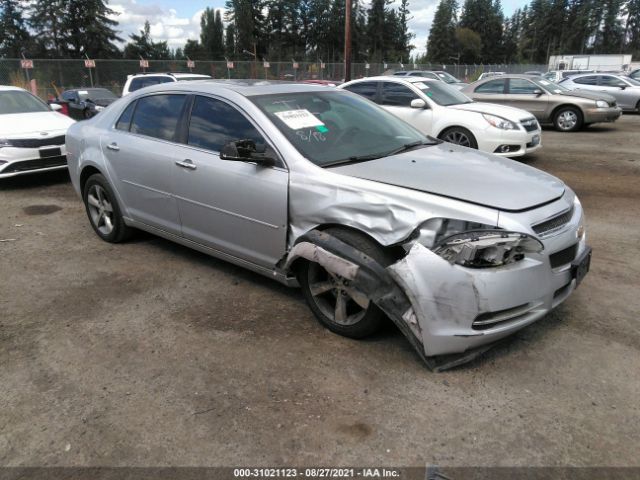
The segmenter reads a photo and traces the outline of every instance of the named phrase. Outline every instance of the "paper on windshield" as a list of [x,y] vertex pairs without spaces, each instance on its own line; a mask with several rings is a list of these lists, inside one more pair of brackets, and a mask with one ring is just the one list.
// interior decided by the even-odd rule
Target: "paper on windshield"
[[542,85],[546,85],[545,86],[550,84],[550,82],[543,80],[539,80],[539,84],[540,82]]
[[417,82],[413,84],[420,89],[429,89],[429,86],[427,85],[423,82]]
[[88,91],[84,90],[81,90],[77,92],[81,95],[84,94],[86,94],[84,95],[88,94]]
[[274,114],[287,125],[290,129],[295,130],[324,126],[324,123],[306,109],[300,109],[296,110],[290,110],[278,112]]

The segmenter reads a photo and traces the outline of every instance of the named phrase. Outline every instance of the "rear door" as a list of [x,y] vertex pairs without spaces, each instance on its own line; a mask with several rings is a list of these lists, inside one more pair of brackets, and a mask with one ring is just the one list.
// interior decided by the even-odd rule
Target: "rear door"
[[129,215],[135,220],[176,235],[180,235],[180,225],[176,200],[173,196],[173,178],[175,174],[175,158],[180,155],[180,147],[176,142],[178,126],[186,104],[187,94],[156,94],[139,98],[127,107],[114,127],[101,137],[101,147],[110,168],[110,173]]
[[479,102],[486,102],[510,105],[509,100],[506,94],[506,79],[502,78],[490,80],[475,87],[472,97],[475,100]]
[[[509,78],[508,83],[507,92],[506,96],[510,106],[517,107],[532,113],[536,117],[540,119],[544,118],[548,105],[550,95],[534,83],[527,79],[519,78]],[[535,92],[543,92],[540,94]]]
[[281,161],[274,167],[267,167],[247,162],[223,160],[218,156],[222,148],[228,142],[243,139],[252,139],[259,145],[266,145],[270,156],[278,157],[276,153],[259,130],[240,109],[226,101],[215,97],[194,95],[192,103],[188,128],[180,156],[173,165],[175,173],[175,191],[182,223],[182,236],[233,256],[267,268],[272,268],[285,253],[288,218],[288,171]]

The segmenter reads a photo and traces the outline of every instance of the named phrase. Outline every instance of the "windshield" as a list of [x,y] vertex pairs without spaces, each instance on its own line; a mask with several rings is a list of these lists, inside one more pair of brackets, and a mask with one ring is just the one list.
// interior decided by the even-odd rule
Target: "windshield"
[[462,83],[461,81],[452,75],[446,72],[436,72],[437,76],[445,82],[449,84],[456,83]]
[[12,91],[8,91],[0,92],[0,114],[7,114],[28,113],[49,111],[50,109],[43,101],[31,94],[25,91],[16,90]]
[[78,93],[80,100],[93,99],[114,99],[119,98],[110,91],[106,89],[88,89],[86,90],[82,90],[78,91]]
[[630,78],[624,78],[624,82],[625,81],[631,85],[636,86],[640,86],[640,81],[637,80],[629,77]]
[[379,158],[426,143],[433,142],[409,125],[367,100],[357,95],[346,92],[329,91],[276,94],[249,97],[268,117],[300,153],[315,164],[320,166]]
[[553,93],[560,93],[564,92],[569,91],[569,89],[561,85],[551,81],[542,79],[531,79],[534,83],[546,90]]
[[455,88],[441,82],[413,82],[413,86],[418,88],[429,98],[439,105],[446,106],[457,105],[461,104],[472,103],[472,100]]

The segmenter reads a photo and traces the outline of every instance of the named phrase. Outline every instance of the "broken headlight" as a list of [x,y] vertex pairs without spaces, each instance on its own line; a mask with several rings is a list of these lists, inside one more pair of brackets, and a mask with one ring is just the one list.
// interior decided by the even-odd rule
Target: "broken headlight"
[[502,266],[522,260],[527,253],[539,253],[544,249],[543,244],[532,236],[522,233],[491,229],[493,230],[476,230],[455,234],[445,238],[434,247],[433,251],[449,262],[469,268],[485,268]]

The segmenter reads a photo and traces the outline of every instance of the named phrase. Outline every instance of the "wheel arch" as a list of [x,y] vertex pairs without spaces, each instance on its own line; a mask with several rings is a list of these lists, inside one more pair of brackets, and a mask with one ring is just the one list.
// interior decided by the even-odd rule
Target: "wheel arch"
[[92,165],[87,165],[82,168],[80,175],[79,180],[80,191],[81,195],[84,195],[84,189],[87,181],[92,175],[96,174],[100,174],[104,175],[102,171],[99,170],[96,166]]
[[[362,229],[352,226],[339,223],[325,223],[316,226],[296,239],[295,243],[297,243],[300,239],[313,230],[324,232],[331,229],[341,229],[355,233],[364,236],[385,252],[391,254],[394,258],[398,260],[406,255],[406,252],[400,244],[383,245],[380,241],[370,234]],[[291,274],[297,275],[299,269],[303,263],[307,261],[306,259],[300,257],[292,261],[287,270]]]
[[549,120],[554,123],[557,112],[561,109],[569,107],[572,108],[577,109],[582,117],[582,121],[584,122],[584,118],[585,116],[584,111],[581,106],[577,105],[578,104],[567,103],[563,103],[553,108]]

